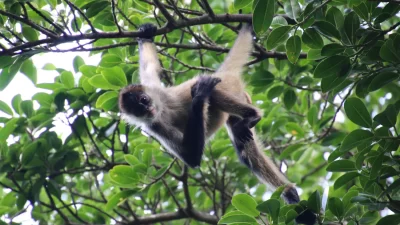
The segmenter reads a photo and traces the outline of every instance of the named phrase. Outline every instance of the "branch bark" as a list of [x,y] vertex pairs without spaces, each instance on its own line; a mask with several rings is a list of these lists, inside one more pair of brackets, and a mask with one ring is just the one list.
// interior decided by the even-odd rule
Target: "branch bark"
[[[44,45],[47,47],[53,47],[63,43],[85,40],[110,39],[129,38],[134,38],[139,37],[141,33],[136,31],[132,32],[100,32],[84,34],[75,35],[71,35],[57,36],[53,34],[48,32],[37,25],[31,21],[26,19],[4,11],[0,9],[0,14],[14,18],[20,22],[31,26],[50,37],[36,41],[29,42],[10,48],[6,50],[0,51],[0,56],[9,55],[15,55],[20,53],[20,51],[27,51],[32,50],[32,48],[38,47]],[[251,22],[252,18],[252,14],[221,14],[211,18],[210,16],[206,15],[201,16],[185,20],[179,20],[175,21],[173,25],[166,24],[166,25],[157,30],[156,35],[163,35],[170,32],[174,30],[196,25],[210,24],[215,23],[242,22]]]
[[218,221],[216,217],[208,214],[202,213],[193,209],[191,210],[184,209],[179,211],[171,213],[159,213],[155,215],[151,215],[143,217],[141,217],[137,220],[129,223],[126,225],[137,225],[152,224],[160,222],[164,222],[171,221],[188,218],[192,218],[198,220],[196,221],[204,222],[210,224],[217,224]]

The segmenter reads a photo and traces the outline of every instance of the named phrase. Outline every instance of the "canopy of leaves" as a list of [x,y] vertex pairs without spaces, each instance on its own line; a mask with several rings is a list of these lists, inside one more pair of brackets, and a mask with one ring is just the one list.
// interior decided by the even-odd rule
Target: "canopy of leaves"
[[[399,3],[359,0],[311,1],[235,0],[231,1],[113,0],[6,0],[0,2],[0,90],[4,90],[15,77],[26,76],[41,92],[32,94],[31,99],[22,99],[20,95],[13,96],[11,103],[0,99],[0,224],[18,224],[22,217],[43,224],[205,224],[294,224],[294,218],[307,207],[318,215],[319,223],[362,224],[397,224],[400,219],[399,165],[400,55]],[[201,73],[214,71],[230,49],[237,34],[239,24],[251,21],[257,37],[254,50],[243,76],[255,105],[265,112],[256,128],[265,148],[265,154],[273,158],[277,165],[287,165],[287,178],[302,189],[302,202],[297,205],[286,205],[280,198],[283,187],[277,189],[268,200],[264,198],[268,188],[259,182],[246,167],[240,164],[226,132],[222,129],[208,145],[200,169],[189,169],[166,153],[160,145],[126,124],[120,119],[117,106],[118,90],[130,83],[138,82],[137,26],[149,22],[159,26],[155,40],[164,70],[160,75],[165,85],[179,84]],[[74,67],[71,71],[56,67],[50,62],[42,68],[36,68],[35,59],[49,52],[63,53],[83,51],[102,57],[97,65],[87,65],[84,58],[77,57],[69,63]],[[53,83],[38,83],[42,70],[51,71],[56,77]],[[62,137],[56,122],[61,122],[68,127],[67,137]]]

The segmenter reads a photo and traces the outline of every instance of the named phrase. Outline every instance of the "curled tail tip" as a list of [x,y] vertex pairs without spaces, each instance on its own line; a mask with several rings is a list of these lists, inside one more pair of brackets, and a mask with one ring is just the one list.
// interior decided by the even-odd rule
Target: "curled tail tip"
[[294,185],[295,184],[288,184],[284,190],[283,193],[284,200],[289,204],[296,204],[300,202],[300,199],[296,189]]

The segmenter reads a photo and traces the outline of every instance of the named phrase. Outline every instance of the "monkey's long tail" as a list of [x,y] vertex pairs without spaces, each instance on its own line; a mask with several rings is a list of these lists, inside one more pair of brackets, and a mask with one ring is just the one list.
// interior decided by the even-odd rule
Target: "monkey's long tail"
[[[261,151],[262,147],[257,139],[256,134],[253,127],[252,131],[253,133],[254,140],[247,143],[241,146],[239,143],[235,143],[236,149],[241,162],[251,169],[253,173],[257,176],[259,180],[275,188],[279,186],[286,185],[286,187],[281,195],[288,204],[295,204],[300,202],[300,198],[294,185],[289,182],[288,180],[269,158]],[[316,215],[308,209],[302,212],[300,211],[297,213],[301,214],[296,218],[296,222],[300,224],[313,225],[316,221]]]
[[[280,186],[286,186],[282,194],[282,196],[288,204],[295,204],[300,202],[300,198],[294,185],[290,183],[283,173],[278,168],[261,150],[263,148],[258,139],[254,128],[251,129],[254,140],[250,140],[245,143],[238,141],[236,137],[240,135],[240,131],[231,128],[241,119],[234,116],[230,116],[227,122],[227,127],[228,133],[236,150],[238,156],[241,162],[249,168],[257,177],[260,181],[274,188],[274,189]],[[299,210],[299,215],[296,219],[296,223],[302,224],[313,225],[316,221],[316,215],[308,209],[303,212]]]

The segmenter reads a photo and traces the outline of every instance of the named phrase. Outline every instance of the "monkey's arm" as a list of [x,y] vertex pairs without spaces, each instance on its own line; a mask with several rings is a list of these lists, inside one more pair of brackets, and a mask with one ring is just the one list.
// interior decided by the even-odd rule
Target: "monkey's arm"
[[157,29],[154,25],[150,24],[144,24],[138,29],[144,34],[138,39],[139,49],[139,68],[140,80],[141,84],[149,86],[161,86],[161,81],[159,75],[162,69],[157,55],[156,48],[153,42],[154,35]]
[[188,121],[185,129],[183,133],[173,126],[167,124],[162,122],[158,122],[154,123],[150,126],[150,130],[156,134],[152,135],[157,139],[171,152],[177,157],[179,158],[191,167],[196,167],[200,165],[202,155],[205,143],[205,131],[204,116],[203,112],[206,105],[205,100],[200,98],[194,98],[191,109],[190,109]]

